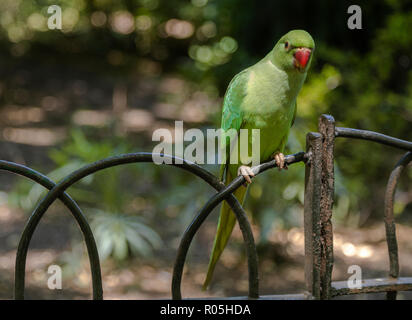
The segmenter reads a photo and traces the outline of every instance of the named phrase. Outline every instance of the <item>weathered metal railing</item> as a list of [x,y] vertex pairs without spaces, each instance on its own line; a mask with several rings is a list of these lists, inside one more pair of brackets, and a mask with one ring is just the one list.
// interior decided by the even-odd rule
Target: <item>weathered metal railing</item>
[[[412,161],[412,142],[402,140],[369,131],[335,127],[333,116],[322,115],[319,120],[319,133],[307,133],[307,151],[286,156],[285,161],[288,165],[299,162],[305,162],[305,190],[304,213],[305,247],[305,276],[307,292],[295,295],[276,295],[259,297],[258,259],[251,227],[244,210],[232,193],[246,181],[241,175],[226,186],[213,174],[193,163],[167,155],[161,155],[172,159],[172,166],[178,167],[191,173],[202,179],[217,191],[204,206],[193,220],[182,236],[174,266],[172,284],[172,299],[181,299],[181,283],[184,266],[189,248],[194,236],[213,209],[223,201],[227,201],[233,210],[239,223],[245,244],[248,264],[249,282],[248,296],[239,298],[259,299],[328,299],[339,295],[374,292],[387,292],[388,299],[395,299],[397,291],[412,290],[412,278],[399,278],[399,265],[395,226],[393,215],[393,200],[399,176],[408,163]],[[354,138],[373,141],[409,151],[396,165],[390,177],[386,191],[384,217],[390,264],[389,279],[364,279],[362,289],[352,289],[347,287],[346,281],[332,282],[333,254],[333,243],[332,214],[334,190],[334,145],[336,137]],[[100,265],[96,244],[90,227],[78,204],[65,192],[68,188],[81,179],[98,171],[119,165],[142,162],[154,162],[152,153],[131,153],[104,159],[78,169],[56,184],[44,175],[30,168],[14,163],[0,160],[0,170],[16,173],[32,180],[50,190],[36,207],[25,226],[17,249],[15,269],[15,299],[24,299],[26,259],[31,238],[43,215],[54,201],[59,198],[71,212],[79,225],[85,240],[88,252],[92,277],[93,299],[103,299],[103,292]],[[273,160],[252,168],[253,172],[257,175],[277,166]],[[176,165],[176,158],[181,164]]]
[[[412,159],[412,142],[402,140],[374,132],[348,128],[336,127],[333,117],[326,115],[322,115],[319,120],[319,133],[309,133],[307,141],[307,152],[311,152],[311,163],[307,163],[306,177],[305,210],[305,245],[306,267],[305,271],[308,290],[316,299],[329,299],[335,296],[351,294],[379,292],[387,292],[387,299],[396,299],[396,291],[412,290],[412,278],[399,278],[399,269],[398,252],[393,214],[393,201],[398,179],[402,171]],[[334,186],[334,172],[333,168],[334,154],[333,150],[336,138],[351,138],[371,141],[408,151],[397,164],[390,177],[386,190],[384,219],[388,248],[390,267],[389,277],[382,279],[370,279],[362,280],[362,289],[349,288],[347,281],[341,281],[331,282],[333,263],[333,233],[331,220],[332,214]]]
[[[227,186],[222,185],[218,190],[219,192],[210,199],[194,219],[185,232],[182,238],[179,248],[174,268],[172,284],[172,295],[173,299],[181,299],[180,287],[184,264],[190,244],[194,236],[201,225],[215,207],[224,200],[243,184],[246,182],[243,176],[238,176]],[[251,234],[251,241],[246,241],[246,248],[251,247],[250,251],[255,253],[252,257],[248,253],[249,274],[249,298],[258,298],[258,284],[257,261],[256,249],[253,240],[253,234]],[[245,233],[243,229],[250,227],[243,209],[238,202],[235,203],[229,202],[237,217],[238,221],[245,219],[243,226],[240,223],[240,227],[243,233]],[[252,168],[255,176],[271,168],[276,167],[276,162],[274,160]],[[292,155],[286,156],[285,161],[288,165],[305,160],[305,154],[303,152]],[[254,270],[250,270],[252,266]]]

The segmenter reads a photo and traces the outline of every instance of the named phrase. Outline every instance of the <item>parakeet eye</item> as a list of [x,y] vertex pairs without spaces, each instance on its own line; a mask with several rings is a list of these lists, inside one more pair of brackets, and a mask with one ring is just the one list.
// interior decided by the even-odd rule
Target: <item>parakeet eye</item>
[[289,42],[285,42],[285,49],[288,50],[290,46]]

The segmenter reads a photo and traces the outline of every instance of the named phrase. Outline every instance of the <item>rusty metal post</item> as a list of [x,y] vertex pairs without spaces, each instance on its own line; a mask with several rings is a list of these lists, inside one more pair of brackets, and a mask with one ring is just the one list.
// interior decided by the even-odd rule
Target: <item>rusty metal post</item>
[[307,289],[312,296],[316,299],[320,299],[321,289],[321,283],[320,278],[321,272],[321,240],[320,236],[321,228],[320,209],[321,189],[322,167],[322,134],[311,132],[306,136],[306,150],[308,158],[305,168],[305,184],[304,207],[304,220],[305,242],[305,278]]
[[335,131],[335,121],[332,116],[323,114],[319,119],[318,129],[322,137],[322,150],[321,197],[320,202],[321,238],[321,272],[320,276],[321,286],[321,299],[331,299],[331,286],[333,263],[333,228],[331,219],[334,199],[334,153]]
[[[397,163],[392,171],[389,179],[387,185],[385,194],[384,217],[385,226],[390,266],[390,270],[389,275],[393,278],[399,278],[399,265],[398,248],[396,236],[396,228],[394,218],[394,201],[396,189],[398,182],[402,172],[406,167],[412,160],[412,152],[407,152]],[[387,294],[387,300],[395,300],[397,295],[397,291],[388,291]]]

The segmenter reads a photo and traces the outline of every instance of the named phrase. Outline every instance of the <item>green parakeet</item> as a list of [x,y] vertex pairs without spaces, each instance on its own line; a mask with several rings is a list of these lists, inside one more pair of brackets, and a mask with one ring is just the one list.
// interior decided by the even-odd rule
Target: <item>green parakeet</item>
[[[279,169],[285,168],[283,152],[288,138],[289,130],[293,123],[296,115],[296,100],[299,92],[305,80],[312,58],[315,46],[314,41],[309,33],[303,30],[293,30],[284,35],[276,44],[270,53],[254,65],[240,72],[232,79],[225,94],[222,114],[221,127],[224,131],[235,129],[238,133],[240,129],[248,129],[248,141],[249,151],[254,141],[249,133],[254,129],[260,129],[260,163],[274,157]],[[223,202],[220,213],[216,236],[214,242],[207,273],[203,288],[207,288],[211,280],[216,264],[226,245],[236,222],[235,216],[227,203]],[[227,186],[237,175],[243,175],[249,184],[254,175],[249,166],[243,165],[238,159],[237,164],[232,164],[227,157],[221,168],[221,178]],[[233,193],[242,205],[246,194],[247,187],[242,186]],[[225,139],[222,142],[226,151],[230,155],[233,149]]]

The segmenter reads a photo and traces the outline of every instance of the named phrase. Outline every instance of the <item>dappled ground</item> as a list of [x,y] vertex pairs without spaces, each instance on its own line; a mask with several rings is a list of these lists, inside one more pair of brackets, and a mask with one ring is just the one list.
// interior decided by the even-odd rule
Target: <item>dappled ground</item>
[[[0,83],[0,98],[9,101],[0,108],[0,135],[2,147],[1,154],[3,158],[10,158],[22,161],[28,159],[33,163],[38,164],[36,160],[46,160],[34,155],[24,154],[24,150],[19,150],[21,146],[30,146],[47,147],[54,146],[66,138],[71,128],[78,127],[93,129],[97,134],[106,134],[113,130],[118,135],[140,141],[149,140],[155,128],[173,128],[172,120],[183,120],[186,124],[203,123],[213,115],[219,106],[217,92],[214,99],[179,77],[172,75],[159,77],[160,65],[151,61],[139,60],[127,75],[121,76],[101,74],[101,70],[107,68],[107,64],[101,61],[96,65],[92,57],[82,58],[92,60],[85,63],[81,67],[57,62],[39,65],[27,63],[14,66],[14,70],[3,70],[0,75],[4,81]],[[11,145],[3,144],[12,141]],[[19,144],[18,149],[13,143]]]
[[[74,233],[74,242],[72,236],[75,225],[67,213],[63,213],[60,206],[54,204],[35,234],[29,252],[27,264],[27,284],[26,299],[90,299],[90,276],[87,258],[84,252],[84,245],[81,249],[76,243],[81,237],[78,231]],[[105,299],[158,299],[171,297],[170,290],[173,263],[179,236],[171,240],[151,258],[133,258],[121,263],[106,261],[102,263],[104,294]],[[207,266],[207,257],[215,227],[210,221],[201,230],[190,252],[183,279],[182,292],[184,297],[213,297],[246,295],[248,286],[246,261],[241,249],[241,235],[239,229],[235,228],[234,237],[217,268],[211,289],[204,293],[201,288]],[[265,294],[297,293],[304,291],[304,244],[303,231],[300,227],[287,231],[271,231],[268,244],[259,248],[260,274],[260,293]],[[335,253],[334,280],[343,280],[348,278],[347,270],[350,265],[356,264],[362,267],[363,278],[386,277],[388,266],[386,244],[384,234],[384,228],[382,224],[360,230],[340,228],[335,229]],[[26,216],[20,211],[3,204],[0,209],[0,299],[9,299],[13,297],[13,283],[15,250]],[[400,250],[401,276],[412,275],[412,256],[411,227],[398,225],[398,242]],[[54,291],[47,289],[47,267],[52,264],[62,265],[64,270],[63,289]],[[411,294],[401,293],[399,298],[412,298]],[[359,297],[362,298],[381,298],[381,295]],[[254,234],[259,233],[255,227]]]

